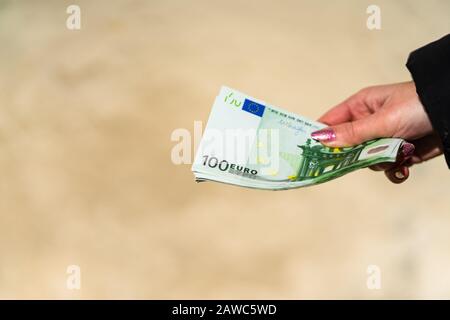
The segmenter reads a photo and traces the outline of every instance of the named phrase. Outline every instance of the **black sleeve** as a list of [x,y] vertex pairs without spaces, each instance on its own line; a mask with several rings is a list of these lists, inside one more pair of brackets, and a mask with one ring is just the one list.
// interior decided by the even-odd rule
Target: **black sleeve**
[[407,66],[415,83],[418,95],[429,117],[434,129],[439,135],[442,141],[447,164],[450,169],[450,33],[448,35],[423,47],[418,49],[411,53],[407,62]]

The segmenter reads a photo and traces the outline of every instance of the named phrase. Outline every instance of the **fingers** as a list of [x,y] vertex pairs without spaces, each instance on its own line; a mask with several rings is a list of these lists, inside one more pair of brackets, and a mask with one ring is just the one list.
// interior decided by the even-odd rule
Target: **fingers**
[[358,92],[332,108],[319,118],[318,121],[328,125],[335,125],[359,119],[370,114],[371,113],[365,102],[365,99],[367,90],[362,90]]
[[332,108],[319,118],[318,121],[328,125],[335,125],[340,123],[347,122],[352,120],[352,115],[350,107],[346,100]]
[[380,106],[382,106],[389,95],[396,87],[392,85],[384,85],[382,86],[377,86],[364,88],[332,108],[319,118],[318,121],[331,126],[347,122],[358,120],[373,114]]
[[392,182],[396,184],[398,184],[402,183],[408,179],[409,175],[409,168],[406,166],[399,166],[385,171],[385,173],[386,177]]
[[406,181],[410,175],[410,171],[409,167],[413,165],[430,159],[442,154],[443,148],[439,138],[435,133],[415,141],[414,142],[415,146],[405,142],[402,147],[401,154],[403,155],[403,159],[401,162],[397,161],[395,165],[385,170],[385,174],[390,181],[397,184]]
[[400,166],[401,165],[407,165],[414,156],[414,155],[416,148],[414,144],[408,142],[404,142],[401,147],[398,153],[397,158],[395,163],[389,162],[382,163],[371,166],[369,168],[375,171],[386,171]]
[[408,166],[410,161],[414,155],[415,147],[413,144],[406,142],[401,146],[401,148],[395,163],[384,163],[377,165],[371,167],[371,169],[378,171],[383,170],[387,178],[392,182],[396,184],[402,183],[408,179],[409,175],[409,170]]
[[384,130],[386,126],[382,126],[380,117],[376,114],[371,115],[355,121],[348,122],[328,127],[314,132],[310,135],[314,140],[318,141],[327,146],[332,147],[344,147],[357,145],[369,140],[382,137],[388,137],[392,135]]
[[411,160],[412,164],[420,163],[431,159],[442,154],[443,152],[443,147],[440,139],[437,133],[434,133],[414,141],[416,151],[413,158]]

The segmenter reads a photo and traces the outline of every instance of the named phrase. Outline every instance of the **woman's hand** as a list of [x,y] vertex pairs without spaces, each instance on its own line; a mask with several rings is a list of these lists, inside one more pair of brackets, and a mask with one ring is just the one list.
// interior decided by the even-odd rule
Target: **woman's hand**
[[401,183],[409,177],[409,166],[432,158],[443,153],[440,140],[434,132],[429,119],[417,95],[414,81],[396,84],[376,86],[363,89],[343,102],[334,107],[322,116],[319,121],[328,125],[330,127],[312,133],[312,138],[328,146],[339,147],[356,145],[368,140],[384,137],[396,137],[405,139],[413,143],[404,143],[396,163],[390,163],[382,164],[370,167],[375,170],[384,170],[388,178],[395,183]]

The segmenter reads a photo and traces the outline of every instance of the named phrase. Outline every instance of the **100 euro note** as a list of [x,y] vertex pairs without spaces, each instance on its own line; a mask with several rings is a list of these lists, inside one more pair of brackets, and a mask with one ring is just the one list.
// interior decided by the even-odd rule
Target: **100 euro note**
[[313,185],[331,180],[354,170],[383,162],[395,162],[403,140],[394,138],[385,138],[369,141],[356,146],[345,148],[329,148],[311,139],[311,133],[325,127],[325,125],[283,110],[224,86],[216,98],[197,152],[192,169],[197,181],[213,181],[258,189],[281,190]]

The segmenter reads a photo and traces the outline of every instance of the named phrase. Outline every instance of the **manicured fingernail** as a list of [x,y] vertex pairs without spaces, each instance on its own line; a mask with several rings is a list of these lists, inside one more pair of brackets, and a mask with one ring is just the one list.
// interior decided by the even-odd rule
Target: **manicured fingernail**
[[327,142],[332,141],[336,139],[336,135],[333,129],[329,128],[325,128],[314,132],[312,133],[311,134],[312,139],[313,139],[320,142]]
[[394,174],[397,179],[401,180],[405,179],[405,175],[400,171],[396,171]]
[[406,142],[402,145],[402,147],[401,151],[404,157],[409,157],[413,155],[415,148],[415,146],[413,144]]

